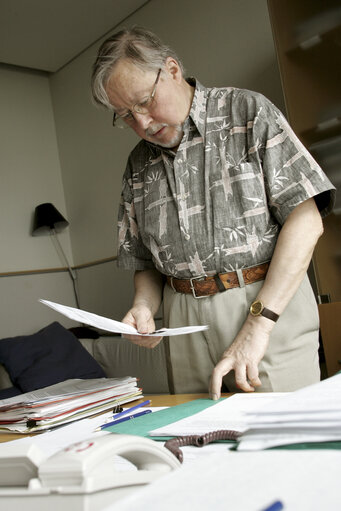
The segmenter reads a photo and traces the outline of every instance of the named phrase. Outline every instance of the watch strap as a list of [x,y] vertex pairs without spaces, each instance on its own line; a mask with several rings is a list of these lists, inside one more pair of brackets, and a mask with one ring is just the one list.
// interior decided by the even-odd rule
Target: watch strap
[[275,322],[278,320],[279,316],[279,315],[272,311],[264,307],[262,311],[261,310],[261,315],[262,315],[267,318]]

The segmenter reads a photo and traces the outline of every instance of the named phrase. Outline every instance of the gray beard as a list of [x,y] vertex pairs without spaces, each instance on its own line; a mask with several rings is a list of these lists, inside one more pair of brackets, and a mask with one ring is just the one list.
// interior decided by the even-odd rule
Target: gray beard
[[[160,146],[171,149],[179,146],[183,136],[183,129],[182,125],[176,125],[171,127],[176,128],[176,132],[172,138],[172,139],[165,143],[159,142],[156,144]],[[167,126],[169,125],[164,125]]]

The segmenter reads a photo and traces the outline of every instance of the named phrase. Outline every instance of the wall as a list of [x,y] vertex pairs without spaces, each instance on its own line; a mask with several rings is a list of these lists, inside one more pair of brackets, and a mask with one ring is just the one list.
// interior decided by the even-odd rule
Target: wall
[[[57,134],[67,207],[72,222],[70,227],[73,246],[73,255],[77,264],[108,257],[116,252],[116,212],[121,186],[121,178],[129,150],[137,140],[133,132],[111,128],[111,114],[92,105],[90,94],[90,83],[91,67],[96,57],[99,41],[61,71],[51,76],[51,91],[55,114]],[[152,0],[126,20],[125,26],[142,25],[156,32],[165,41],[173,46],[183,60],[188,74],[196,76],[205,86],[237,86],[256,90],[265,94],[283,110],[284,106],[267,9],[267,0],[213,0],[208,3],[204,0],[172,0]]]
[[0,278],[0,306],[1,308],[0,339],[20,335],[27,335],[32,334],[54,321],[58,321],[66,328],[77,325],[76,323],[62,316],[48,307],[38,302],[41,298],[76,307],[73,293],[72,282],[67,272],[53,273],[34,274],[3,277]]
[[[99,41],[62,70],[51,77],[51,91],[55,114],[58,141],[67,208],[71,223],[71,234],[75,263],[80,264],[116,255],[116,215],[121,186],[121,178],[129,151],[137,141],[133,132],[111,128],[111,114],[92,105],[90,94],[90,83],[91,67],[96,57]],[[283,110],[284,105],[267,8],[266,0],[212,0],[208,3],[204,0],[151,0],[127,20],[123,26],[141,25],[153,30],[166,42],[174,47],[183,61],[189,75],[194,75],[206,86],[233,86],[252,89],[263,93]],[[112,304],[112,313],[114,318],[116,297],[114,283],[108,290],[107,281],[107,269],[99,265],[93,269],[91,295],[81,293],[81,305],[86,308],[91,306],[98,313],[102,313],[104,303]],[[116,269],[115,279],[127,282],[120,290],[120,309],[129,307],[132,295],[131,276]],[[86,289],[88,285],[84,272],[79,271],[81,289]],[[118,25],[114,31],[123,27]]]
[[[49,238],[31,236],[34,207],[43,202],[52,202],[63,215],[67,216],[55,129],[54,118],[51,102],[48,75],[1,66],[0,71],[1,90],[0,99],[0,166],[1,170],[0,203],[0,273],[54,267],[58,267],[62,265]],[[72,254],[69,234],[66,230],[59,236],[71,261]]]
[[[0,70],[1,93],[0,98],[0,276],[0,338],[13,335],[31,333],[49,323],[52,317],[50,312],[38,302],[38,297],[73,304],[75,302],[67,273],[36,274],[20,276],[7,276],[14,272],[18,272],[59,267],[64,266],[57,253],[50,237],[32,237],[31,233],[34,209],[37,204],[44,202],[52,202],[68,218],[65,202],[48,78],[45,74],[22,70],[1,65]],[[59,238],[72,262],[72,253],[69,233],[65,231]]]
[[[90,82],[91,68],[101,41],[97,42],[60,71],[49,77],[43,74],[1,66],[0,125],[0,274],[19,271],[63,266],[49,237],[32,238],[30,234],[34,207],[41,202],[52,202],[70,222],[70,227],[59,237],[71,262],[78,265],[109,258],[116,254],[116,217],[121,185],[121,178],[129,151],[138,140],[133,132],[112,129],[110,113],[95,107],[90,98]],[[267,8],[266,0],[172,0],[151,0],[125,21],[125,26],[142,25],[158,33],[162,39],[174,47],[183,61],[189,75],[194,75],[206,86],[233,86],[253,89],[263,93],[283,110],[284,106]],[[0,278],[0,296],[1,314],[0,337],[33,332],[54,319],[67,326],[71,323],[67,320],[37,303],[37,298],[44,298],[74,306],[74,298],[69,274],[60,272]],[[132,274],[117,269],[115,263],[109,262],[78,268],[78,276],[81,308],[120,320],[129,306],[133,295]]]

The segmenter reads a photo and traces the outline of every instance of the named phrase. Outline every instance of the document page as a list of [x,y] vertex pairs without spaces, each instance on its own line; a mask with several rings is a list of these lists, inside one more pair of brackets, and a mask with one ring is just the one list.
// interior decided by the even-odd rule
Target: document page
[[207,325],[186,326],[177,328],[162,328],[152,333],[146,334],[141,334],[133,327],[124,323],[75,308],[40,299],[39,301],[67,317],[78,322],[92,326],[101,330],[109,331],[110,332],[131,335],[148,336],[152,335],[159,336],[167,336],[182,335],[204,330],[208,329]]
[[38,405],[38,404],[45,405],[51,402],[58,400],[86,395],[108,389],[115,388],[125,385],[136,385],[137,379],[129,376],[128,377],[116,378],[77,379],[71,379],[29,392],[12,397],[4,400],[0,400],[0,412],[2,407],[6,408],[12,405],[17,405],[16,407],[23,405],[27,406],[31,404]]
[[[317,451],[283,451],[276,450],[245,453],[228,451],[204,456],[199,460],[163,476],[140,490],[124,498],[118,503],[112,503],[102,511],[171,511],[188,509],[198,511],[259,511],[267,509],[283,509],[283,511],[335,511],[340,509],[340,466],[341,458],[340,451],[321,450]],[[281,502],[283,507],[274,504]],[[199,450],[205,451],[206,446]]]
[[288,394],[280,400],[271,402],[258,410],[247,410],[245,416],[248,426],[246,433],[241,437],[238,450],[251,450],[264,449],[275,446],[308,442],[314,442],[341,441],[341,372],[332,377]]
[[205,409],[202,411],[191,416],[148,433],[152,436],[172,436],[195,435],[202,435],[209,432],[227,429],[243,432],[247,429],[247,423],[245,417],[245,412],[258,409],[266,403],[278,399],[286,393],[258,393],[256,394],[236,394],[228,398],[223,399],[215,405]]

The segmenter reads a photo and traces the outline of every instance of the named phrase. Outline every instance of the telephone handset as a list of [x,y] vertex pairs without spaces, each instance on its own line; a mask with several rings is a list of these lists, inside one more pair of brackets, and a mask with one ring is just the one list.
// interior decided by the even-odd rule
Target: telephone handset
[[[38,449],[26,450],[25,454],[13,450],[10,457],[5,451],[0,453],[0,498],[7,511],[17,511],[20,505],[24,505],[25,511],[58,510],[63,506],[63,511],[98,511],[110,503],[130,493],[139,486],[144,485],[180,466],[179,462],[170,451],[156,442],[145,438],[129,435],[106,434],[97,438],[92,437],[87,440],[73,444],[43,461]],[[133,466],[126,470],[118,470],[116,455],[129,461]]]

